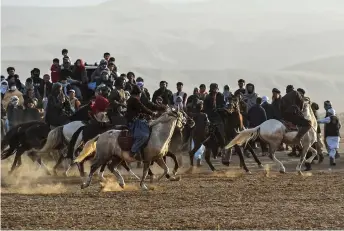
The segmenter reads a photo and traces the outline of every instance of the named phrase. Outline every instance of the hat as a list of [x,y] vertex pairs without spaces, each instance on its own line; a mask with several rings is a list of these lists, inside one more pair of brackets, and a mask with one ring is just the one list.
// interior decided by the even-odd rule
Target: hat
[[294,89],[293,85],[289,85],[285,88],[289,90],[294,90]]
[[264,96],[260,99],[262,99],[262,102],[268,102],[269,100],[270,99],[266,96]]
[[280,94],[281,93],[280,90],[276,89],[278,88],[274,88],[273,87],[272,92]]
[[336,113],[334,109],[332,108],[328,109],[327,112],[331,115],[336,115]]

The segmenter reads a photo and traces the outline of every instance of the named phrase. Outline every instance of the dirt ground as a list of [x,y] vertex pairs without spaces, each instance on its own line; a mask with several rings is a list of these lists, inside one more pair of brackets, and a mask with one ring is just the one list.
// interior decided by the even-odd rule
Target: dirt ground
[[[260,157],[267,170],[258,169],[251,158],[247,160],[248,166],[252,171],[251,175],[243,173],[238,167],[238,161],[236,155],[230,167],[221,166],[218,160],[214,160],[215,166],[219,171],[211,174],[207,166],[203,165],[192,174],[183,173],[188,168],[182,168],[179,173],[181,181],[168,181],[164,179],[159,182],[147,183],[150,187],[150,191],[142,191],[137,181],[126,176],[126,189],[122,190],[118,185],[112,175],[107,174],[107,182],[101,185],[96,177],[89,188],[80,190],[80,178],[76,176],[62,177],[52,177],[46,176],[40,171],[35,171],[27,164],[21,167],[13,177],[6,176],[9,162],[2,162],[1,213],[1,229],[8,229],[190,229],[337,229],[344,228],[344,180],[342,168],[344,164],[343,157],[337,160],[337,166],[330,171],[327,157],[321,165],[314,165],[314,170],[310,173],[300,176],[295,173],[297,159],[286,157],[285,153],[278,153],[278,157],[284,162],[288,172],[280,175],[267,157]],[[155,166],[153,172],[157,173],[162,172]],[[136,173],[142,173],[139,168]],[[188,163],[186,158],[184,164]]]

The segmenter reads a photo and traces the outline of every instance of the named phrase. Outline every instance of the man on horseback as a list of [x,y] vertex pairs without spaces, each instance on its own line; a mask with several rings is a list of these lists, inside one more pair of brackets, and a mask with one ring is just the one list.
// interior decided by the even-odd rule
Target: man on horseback
[[124,121],[121,119],[124,118],[124,113],[125,101],[125,92],[124,90],[125,82],[123,78],[117,78],[115,82],[115,89],[112,90],[109,97],[110,106],[109,110],[111,122],[114,124],[124,124],[120,121]]
[[132,88],[131,96],[127,102],[127,115],[126,115],[128,122],[129,128],[134,138],[134,142],[132,146],[130,155],[131,161],[140,161],[141,159],[140,151],[142,147],[149,139],[150,131],[147,117],[157,115],[157,113],[150,110],[143,105],[140,100],[142,91],[137,85],[133,85],[133,90]]
[[215,82],[210,85],[209,93],[206,97],[204,101],[204,111],[207,115],[209,119],[210,122],[215,125],[216,129],[216,137],[220,147],[223,148],[225,145],[225,141],[224,136],[225,138],[224,124],[220,114],[219,115],[218,109],[223,109],[225,105],[224,98],[223,94],[218,91],[218,86]]
[[99,91],[94,102],[91,106],[91,110],[90,114],[92,118],[99,122],[105,122],[107,121],[103,118],[107,116],[105,115],[110,104],[107,98],[105,97],[107,97],[109,93],[108,88],[109,87],[105,86],[101,89],[99,89]]
[[66,124],[69,120],[69,116],[72,115],[72,112],[69,101],[65,95],[63,93],[62,89],[62,85],[59,83],[55,83],[52,88],[52,92],[48,99],[48,103],[47,104],[45,120],[48,125],[55,127],[60,126]]
[[301,147],[302,147],[301,142],[302,139],[305,134],[310,130],[311,126],[311,121],[308,120],[304,118],[304,115],[302,111],[303,107],[304,100],[302,95],[297,91],[295,91],[293,86],[292,85],[288,85],[286,89],[286,95],[282,97],[281,102],[281,108],[282,118],[287,121],[292,123],[295,125],[299,126],[298,132],[294,139],[293,139],[292,143]]

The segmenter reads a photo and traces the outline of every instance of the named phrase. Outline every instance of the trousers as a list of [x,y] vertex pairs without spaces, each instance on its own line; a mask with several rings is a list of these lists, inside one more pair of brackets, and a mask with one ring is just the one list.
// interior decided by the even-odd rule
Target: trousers
[[144,144],[148,141],[150,134],[149,126],[147,121],[145,120],[138,119],[131,123],[129,123],[129,128],[133,136],[134,141],[131,150],[131,152],[135,153],[140,152],[140,150]]

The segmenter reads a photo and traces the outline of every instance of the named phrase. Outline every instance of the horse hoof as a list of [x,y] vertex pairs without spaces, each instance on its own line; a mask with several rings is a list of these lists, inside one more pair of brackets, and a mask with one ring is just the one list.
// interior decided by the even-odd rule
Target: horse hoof
[[176,170],[173,170],[172,173],[174,176],[178,173],[177,172]]
[[226,166],[229,166],[230,164],[230,162],[228,161],[222,161],[222,164]]
[[181,177],[179,176],[175,177],[171,177],[170,180],[171,181],[180,181],[181,179]]
[[144,184],[142,186],[141,184],[141,189],[145,191],[149,190],[147,186]]
[[245,172],[249,175],[252,175],[252,172],[250,171]]
[[81,184],[81,189],[83,189],[87,187],[86,184]]
[[265,167],[261,164],[260,164],[257,166],[261,169],[263,169]]
[[121,182],[119,185],[123,190],[125,186],[125,184],[121,184]]
[[319,156],[318,164],[322,163],[324,159],[324,156],[322,155]]
[[302,176],[304,174],[300,171],[298,171],[298,175]]
[[282,174],[285,174],[285,170],[280,170],[278,171]]

